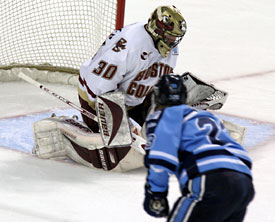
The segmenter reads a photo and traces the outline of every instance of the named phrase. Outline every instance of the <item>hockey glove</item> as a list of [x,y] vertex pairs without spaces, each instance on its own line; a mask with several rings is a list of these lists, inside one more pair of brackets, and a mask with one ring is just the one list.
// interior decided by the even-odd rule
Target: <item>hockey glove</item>
[[187,97],[186,104],[193,107],[204,110],[210,109],[211,110],[216,110],[221,108],[224,104],[228,96],[228,93],[224,91],[217,89],[214,85],[206,83],[203,81],[199,79],[191,73],[187,72],[182,74],[182,76],[183,82],[187,90],[188,95]]
[[150,215],[156,217],[164,217],[168,216],[169,210],[169,206],[167,198],[168,191],[162,192],[152,192],[150,189],[150,187],[147,183],[145,186],[145,199],[143,205],[145,211]]

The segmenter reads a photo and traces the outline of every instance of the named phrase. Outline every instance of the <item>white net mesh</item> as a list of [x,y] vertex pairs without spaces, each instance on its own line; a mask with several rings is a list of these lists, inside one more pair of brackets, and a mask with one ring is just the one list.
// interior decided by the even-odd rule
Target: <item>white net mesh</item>
[[50,65],[54,67],[74,70],[77,72],[81,64],[95,53],[107,36],[114,30],[116,26],[117,0],[0,0],[0,28],[1,32],[0,39],[0,68],[6,68],[12,65],[29,67],[46,66]]

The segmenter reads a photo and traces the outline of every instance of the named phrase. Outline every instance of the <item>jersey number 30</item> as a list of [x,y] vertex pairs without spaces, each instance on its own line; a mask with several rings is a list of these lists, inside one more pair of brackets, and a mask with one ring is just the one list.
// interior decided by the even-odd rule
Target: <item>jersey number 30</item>
[[115,74],[117,70],[117,66],[112,64],[109,64],[105,61],[101,60],[98,64],[98,67],[94,69],[93,69],[92,73],[99,76],[102,75],[102,78],[108,79],[108,80],[112,79]]

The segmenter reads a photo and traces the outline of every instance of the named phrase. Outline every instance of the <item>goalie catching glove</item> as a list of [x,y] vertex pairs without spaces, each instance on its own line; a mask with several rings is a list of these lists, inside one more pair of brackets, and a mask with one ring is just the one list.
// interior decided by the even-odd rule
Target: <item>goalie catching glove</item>
[[182,79],[185,86],[187,90],[188,96],[186,102],[186,104],[196,108],[206,110],[206,109],[215,110],[220,109],[224,104],[227,98],[228,94],[228,93],[220,90],[216,88],[212,85],[204,82],[199,79],[189,72],[187,72],[182,74]]

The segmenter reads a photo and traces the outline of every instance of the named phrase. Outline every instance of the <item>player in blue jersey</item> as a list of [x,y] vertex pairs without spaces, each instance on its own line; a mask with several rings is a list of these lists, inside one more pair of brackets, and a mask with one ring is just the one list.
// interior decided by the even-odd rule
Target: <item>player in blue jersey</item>
[[[148,170],[148,174],[146,180],[145,191],[144,210],[150,215],[156,217],[168,217],[167,221],[206,222],[238,222],[243,221],[248,204],[250,203],[254,196],[254,190],[252,180],[251,169],[252,163],[246,150],[239,144],[232,139],[227,131],[224,127],[219,118],[207,111],[198,110],[185,105],[187,96],[185,87],[180,76],[176,75],[167,75],[162,77],[156,86],[154,92],[156,111],[146,120],[146,130],[147,140],[145,161],[145,165]],[[182,195],[175,203],[171,211],[169,211],[169,204],[167,199],[169,176],[173,174],[176,176],[179,182]]]

